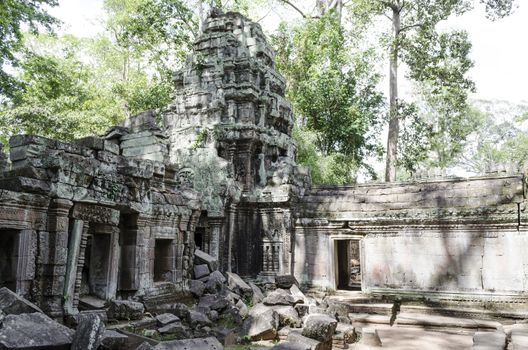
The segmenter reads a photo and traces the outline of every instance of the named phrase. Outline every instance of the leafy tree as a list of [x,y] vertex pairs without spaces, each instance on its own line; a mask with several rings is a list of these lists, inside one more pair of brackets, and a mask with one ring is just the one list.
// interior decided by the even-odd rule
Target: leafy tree
[[12,0],[2,0],[0,3],[0,101],[10,96],[17,88],[17,82],[10,73],[6,70],[6,66],[15,66],[19,63],[16,55],[23,47],[23,43],[22,39],[23,35],[21,27],[23,24],[28,25],[30,30],[35,33],[42,27],[51,31],[53,25],[59,22],[47,13],[44,6],[57,6],[58,0],[34,0],[30,1]]
[[21,74],[19,78],[22,88],[14,92],[11,99],[3,104],[0,108],[0,117],[1,141],[6,143],[10,136],[20,133],[36,134],[66,140],[92,134],[102,133],[108,126],[117,122],[117,114],[113,101],[99,91],[95,82],[97,78],[87,65],[78,60],[75,55],[77,45],[71,42],[66,45],[67,41],[62,40],[62,49],[53,55],[47,54],[26,53],[20,61]]
[[[312,158],[317,154],[321,157],[314,173],[319,171],[319,175],[314,175],[314,181],[329,183],[337,181],[341,183],[354,181],[356,168],[368,166],[363,162],[364,158],[378,149],[373,136],[381,121],[382,97],[375,89],[379,76],[373,73],[371,62],[372,52],[352,51],[345,39],[339,18],[332,11],[319,18],[305,20],[300,24],[289,28],[284,23],[273,40],[277,51],[276,65],[278,70],[286,77],[289,83],[287,94],[293,104],[298,120],[298,129],[297,136],[308,136],[315,144],[315,151],[299,152],[298,161],[305,164],[316,165]],[[327,169],[323,170],[319,166],[327,164]],[[306,143],[300,140],[302,145]]]
[[[483,107],[487,103],[500,104],[499,102],[478,101],[472,108],[474,112],[478,127],[470,134],[464,151],[459,160],[459,166],[472,173],[479,174],[483,174],[501,166],[513,166],[524,170],[528,164],[528,137],[526,131],[526,122],[528,119],[528,108],[526,105],[514,106],[509,105],[506,110],[502,110],[498,112],[492,110],[484,112]],[[501,118],[495,114],[500,113]]]
[[[438,55],[437,48],[443,45],[451,48],[451,52],[459,55],[456,59],[462,62],[467,61],[467,41],[462,33],[454,33],[441,36],[436,31],[436,25],[450,16],[465,12],[472,8],[472,1],[462,0],[355,0],[352,5],[355,15],[364,18],[375,18],[383,16],[389,19],[391,26],[391,32],[387,47],[390,67],[389,84],[389,128],[388,135],[385,177],[386,181],[394,181],[396,177],[398,146],[400,135],[400,122],[402,117],[398,112],[402,110],[399,106],[398,81],[399,77],[398,70],[401,59],[409,65],[410,73],[408,78],[419,83],[425,82],[431,87],[430,91],[434,94],[447,80],[451,87],[459,90],[470,89],[470,83],[451,70],[446,76],[446,71],[435,66],[428,66],[431,62],[435,63],[435,55],[442,60],[442,55]],[[513,8],[513,0],[481,0],[486,6],[488,17],[493,19],[502,17],[509,14]],[[466,63],[459,67],[458,72],[463,74],[469,68]],[[457,43],[464,41],[459,50],[454,50]],[[449,98],[442,103],[449,104]]]

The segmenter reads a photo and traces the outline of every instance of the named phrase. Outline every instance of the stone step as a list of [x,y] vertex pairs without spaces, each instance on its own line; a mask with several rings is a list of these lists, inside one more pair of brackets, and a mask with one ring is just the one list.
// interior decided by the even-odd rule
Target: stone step
[[83,310],[93,310],[104,309],[105,305],[105,300],[96,297],[91,295],[88,295],[80,297],[79,302],[79,307]]
[[464,318],[444,316],[439,315],[421,314],[410,313],[404,312],[400,312],[397,316],[395,323],[399,325],[406,325],[438,327],[445,327],[479,329],[498,330],[502,329],[501,323],[494,321],[470,318]]
[[477,309],[465,307],[431,307],[424,305],[400,305],[400,312],[411,313],[428,314],[449,316],[456,317],[473,318],[495,320],[503,320],[507,319],[514,320],[521,320],[526,318],[526,312],[501,311]]
[[[498,322],[494,321],[470,318],[462,318],[437,315],[408,313],[405,312],[399,313],[392,323],[395,325],[416,326],[426,328],[460,328],[467,329],[490,330],[498,330],[502,329],[502,325]],[[354,325],[367,324],[391,324],[391,317],[387,315],[369,314],[360,314],[352,313],[348,315],[353,321]]]
[[352,303],[347,305],[351,313],[356,313],[386,315],[392,315],[393,303]]

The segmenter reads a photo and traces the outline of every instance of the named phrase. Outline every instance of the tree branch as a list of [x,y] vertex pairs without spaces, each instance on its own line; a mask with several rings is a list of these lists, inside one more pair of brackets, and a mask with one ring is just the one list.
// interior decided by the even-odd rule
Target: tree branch
[[287,0],[279,0],[282,2],[288,5],[298,12],[303,18],[308,18],[299,8],[289,1]]
[[419,23],[415,24],[401,27],[398,33],[400,33],[404,31],[412,28],[419,27],[423,26],[425,24]]
[[[197,32],[196,34],[195,28],[197,24],[193,22],[191,18],[191,21],[192,25],[186,20],[182,12],[181,13],[181,9],[176,6],[176,12],[177,12],[179,16],[181,21],[186,25],[192,34],[195,39],[197,36]],[[201,21],[201,19],[198,20]]]

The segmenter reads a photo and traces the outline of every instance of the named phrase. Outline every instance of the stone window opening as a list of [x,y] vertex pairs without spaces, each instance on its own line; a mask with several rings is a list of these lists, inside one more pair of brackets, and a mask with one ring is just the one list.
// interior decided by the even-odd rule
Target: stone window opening
[[173,240],[169,239],[155,239],[154,258],[154,282],[171,282],[174,270],[175,259],[173,245]]

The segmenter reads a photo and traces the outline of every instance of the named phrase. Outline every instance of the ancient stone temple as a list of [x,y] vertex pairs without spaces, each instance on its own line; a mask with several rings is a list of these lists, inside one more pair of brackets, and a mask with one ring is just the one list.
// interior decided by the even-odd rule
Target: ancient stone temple
[[188,288],[187,281],[192,277],[194,252],[197,248],[217,259],[222,271],[232,271],[249,278],[270,279],[277,275],[294,274],[304,287],[330,290],[360,288],[364,293],[463,300],[526,301],[528,258],[524,251],[527,243],[526,186],[524,174],[497,174],[471,179],[424,179],[408,183],[359,185],[347,187],[312,187],[308,170],[296,165],[296,147],[291,135],[294,120],[290,103],[284,97],[286,82],[274,68],[274,54],[259,25],[236,13],[215,14],[207,19],[183,70],[175,74],[173,101],[161,114],[161,126],[154,112],[146,112],[128,120],[99,137],[89,137],[67,143],[29,135],[14,136],[9,143],[9,159],[0,151],[0,287],[7,287],[37,304],[48,314],[57,318],[76,313],[81,296],[104,300],[134,297],[161,298]]
[[233,270],[244,276],[284,274],[291,272],[293,223],[292,206],[308,185],[308,173],[295,165],[295,144],[292,138],[293,117],[290,103],[284,97],[286,82],[274,69],[274,55],[259,25],[237,14],[229,13],[225,15],[212,16],[203,26],[203,34],[196,40],[194,53],[188,58],[187,67],[175,76],[175,90],[173,102],[163,116],[164,123],[169,139],[169,162],[178,165],[180,175],[189,179],[189,185],[203,194],[202,216],[195,236],[203,250],[220,259],[223,270]]

